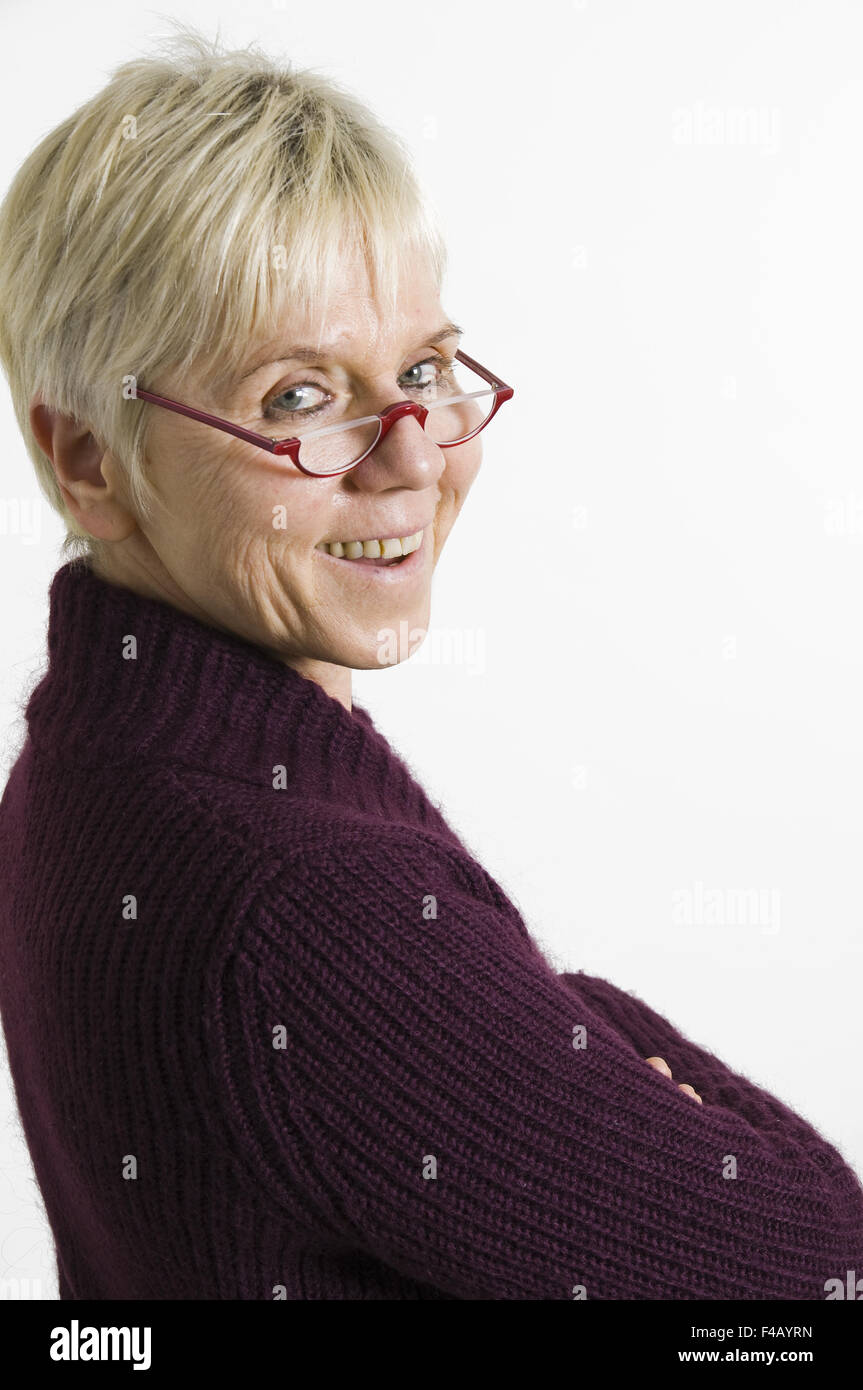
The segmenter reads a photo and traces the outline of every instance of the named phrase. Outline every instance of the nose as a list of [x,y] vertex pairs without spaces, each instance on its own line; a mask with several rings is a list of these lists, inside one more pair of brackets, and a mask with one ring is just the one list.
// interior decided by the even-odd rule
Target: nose
[[446,467],[445,451],[435,444],[415,415],[407,414],[394,420],[369,456],[344,475],[362,490],[377,491],[397,486],[421,490],[435,484]]

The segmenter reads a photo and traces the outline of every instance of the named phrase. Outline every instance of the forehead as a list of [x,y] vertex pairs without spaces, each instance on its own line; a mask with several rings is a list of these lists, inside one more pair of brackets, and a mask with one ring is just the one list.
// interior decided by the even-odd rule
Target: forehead
[[391,306],[375,296],[367,265],[360,256],[337,262],[326,302],[312,314],[289,304],[281,307],[275,327],[272,323],[250,344],[249,362],[265,359],[268,351],[283,355],[288,344],[302,344],[339,356],[360,355],[367,357],[399,350],[417,336],[435,331],[445,318],[441,308],[439,286],[428,260],[417,256],[404,259],[399,276],[395,306]]

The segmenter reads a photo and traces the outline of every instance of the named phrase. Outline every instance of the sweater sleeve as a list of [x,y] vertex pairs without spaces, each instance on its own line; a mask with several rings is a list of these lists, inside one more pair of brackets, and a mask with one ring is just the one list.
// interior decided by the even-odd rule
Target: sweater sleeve
[[562,981],[518,921],[490,895],[483,878],[432,835],[377,826],[365,834],[287,861],[249,910],[222,978],[214,1048],[229,1125],[256,1180],[263,1184],[285,1219],[319,1240],[347,1243],[400,1272],[460,1299],[823,1299],[826,1281],[863,1266],[863,1194],[855,1176],[825,1144],[754,1110],[744,1117],[721,1101],[699,1105],[646,1063],[576,976]]
[[723,1107],[740,1116],[762,1132],[775,1131],[794,1135],[820,1167],[841,1171],[847,1167],[845,1158],[817,1132],[813,1126],[778,1099],[741,1074],[734,1071],[711,1052],[682,1035],[668,1020],[635,995],[603,979],[579,971],[562,973],[560,979],[580,997],[586,999],[635,1049],[640,1057],[663,1056],[672,1071],[674,1084],[687,1082],[700,1094],[704,1103]]

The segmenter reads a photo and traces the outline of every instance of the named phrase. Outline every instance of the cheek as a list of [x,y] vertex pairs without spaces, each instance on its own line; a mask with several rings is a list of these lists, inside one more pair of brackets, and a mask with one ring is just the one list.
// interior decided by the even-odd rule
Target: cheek
[[457,448],[450,450],[445,477],[447,489],[462,499],[477,476],[482,460],[482,443],[479,437],[477,439]]
[[246,458],[222,469],[222,484],[218,491],[218,523],[228,535],[234,535],[244,546],[265,548],[273,559],[280,553],[286,558],[306,556],[327,529],[331,503],[326,487],[272,465],[267,459],[250,461]]
[[226,449],[176,446],[169,460],[164,460],[157,471],[160,490],[175,525],[204,533],[228,543],[233,539],[242,544],[270,543],[274,537],[302,545],[314,542],[325,523],[321,518],[326,508],[326,498],[308,487],[306,480],[286,471],[261,452],[241,443],[229,443]]
[[176,431],[154,439],[148,451],[148,472],[170,515],[172,525],[192,528],[203,513],[210,516],[223,504],[224,497],[236,475],[236,468],[227,456],[228,452],[208,440],[201,440],[200,431],[186,435],[182,427]]

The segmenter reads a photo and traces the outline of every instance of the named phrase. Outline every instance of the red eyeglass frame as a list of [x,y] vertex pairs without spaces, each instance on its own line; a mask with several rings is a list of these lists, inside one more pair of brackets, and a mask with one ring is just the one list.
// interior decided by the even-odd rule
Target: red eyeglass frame
[[[360,417],[364,421],[378,418],[380,425],[378,437],[365,453],[344,468],[323,474],[305,468],[299,460],[300,438],[290,438],[275,440],[177,401],[155,394],[136,386],[133,397],[173,411],[223,431],[276,455],[289,456],[296,467],[310,477],[335,477],[354,468],[373,452],[398,420],[413,415],[424,429],[429,410],[417,402],[407,400],[399,401],[368,417]],[[503,403],[511,399],[515,390],[461,350],[457,350],[454,358],[476,372],[494,388],[495,399],[491,412],[476,429],[461,440],[438,445],[442,448],[455,447],[473,438],[488,425]],[[355,425],[361,421],[351,421],[348,425]]]

